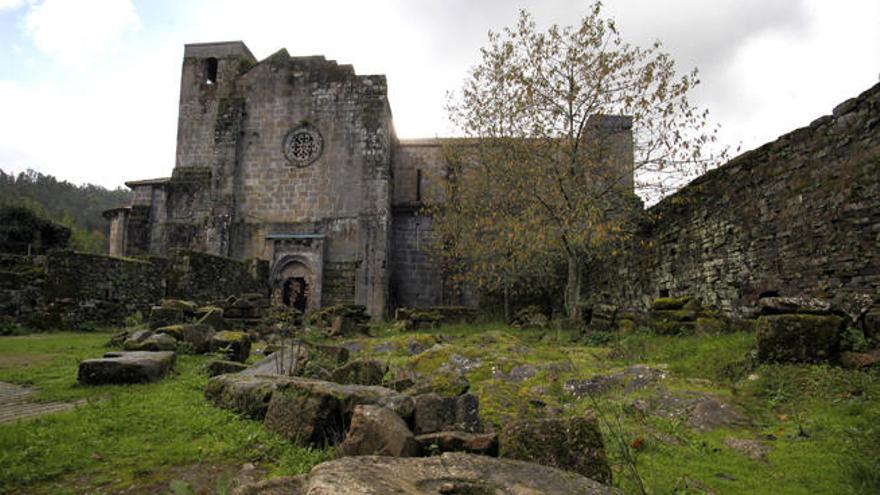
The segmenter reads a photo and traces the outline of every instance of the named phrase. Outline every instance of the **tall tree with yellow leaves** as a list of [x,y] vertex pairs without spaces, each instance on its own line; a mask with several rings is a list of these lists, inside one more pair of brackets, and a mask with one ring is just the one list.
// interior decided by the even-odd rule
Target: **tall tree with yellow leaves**
[[658,41],[645,49],[623,41],[613,20],[603,16],[601,3],[594,3],[579,25],[538,30],[532,16],[523,10],[516,25],[490,35],[479,64],[472,70],[461,91],[452,95],[449,106],[451,120],[464,137],[446,147],[450,177],[447,201],[434,210],[437,255],[452,263],[461,263],[465,280],[487,290],[506,290],[520,276],[551,276],[561,263],[565,265],[565,312],[574,321],[580,318],[578,304],[586,265],[617,239],[627,236],[626,212],[642,207],[633,190],[650,199],[664,195],[671,187],[701,173],[727,153],[711,156],[706,150],[715,140],[716,128],[709,128],[706,111],[697,110],[687,96],[698,82],[696,70],[680,76]]

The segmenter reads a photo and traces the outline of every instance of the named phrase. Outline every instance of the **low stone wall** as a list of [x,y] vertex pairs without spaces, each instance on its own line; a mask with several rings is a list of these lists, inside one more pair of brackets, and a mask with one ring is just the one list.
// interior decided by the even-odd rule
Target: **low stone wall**
[[42,294],[44,309],[50,319],[43,324],[52,326],[75,327],[95,323],[117,324],[137,311],[146,312],[152,304],[164,297],[166,272],[163,265],[145,260],[112,257],[104,255],[88,254],[69,251],[53,251],[47,257],[46,269],[47,275]]
[[45,264],[46,260],[44,256],[28,256],[0,253],[0,326],[29,321],[39,312],[42,289],[46,276]]
[[731,316],[755,316],[758,300],[761,295],[805,295],[833,299],[845,306],[880,297],[880,84],[835,108],[834,112],[755,150],[746,153],[699,178],[646,212],[647,222],[621,255],[595,265],[587,278],[586,292],[590,304],[609,303],[629,310],[645,310],[656,297],[691,295]]
[[261,278],[259,274],[268,274],[268,262],[261,260],[252,260],[240,261],[210,254],[173,248],[169,253],[170,265],[167,280],[166,296],[203,303],[225,298],[230,295],[238,295],[246,293],[266,293],[267,276]]
[[65,251],[52,251],[46,257],[0,255],[0,324],[16,323],[38,328],[81,328],[122,324],[126,318],[139,311],[146,317],[151,306],[166,297],[179,298],[205,303],[244,293],[267,294],[268,267],[265,261],[239,261],[192,251],[172,250],[170,257],[125,258]]

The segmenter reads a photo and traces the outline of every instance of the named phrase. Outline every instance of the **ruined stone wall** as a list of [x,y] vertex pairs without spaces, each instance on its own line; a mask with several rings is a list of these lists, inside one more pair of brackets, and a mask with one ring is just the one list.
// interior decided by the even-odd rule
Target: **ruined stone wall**
[[40,318],[40,308],[41,296],[46,277],[46,256],[30,256],[7,253],[0,253],[0,326],[16,323],[29,323],[34,322]]
[[[200,252],[177,249],[173,249],[170,253],[166,277],[167,285],[165,293],[167,297],[189,300],[204,304],[231,296],[252,293],[268,294],[265,275],[268,268],[255,266],[256,260],[244,262]],[[262,264],[269,265],[264,260]]]
[[45,256],[21,256],[0,254],[0,324],[12,322],[38,328],[54,329],[117,325],[139,311],[146,316],[150,307],[167,297],[184,299],[203,304],[248,293],[267,295],[268,262],[252,260],[244,262],[197,252],[174,249],[170,257],[150,256],[139,258],[124,258],[67,251],[53,251]]
[[880,292],[880,84],[835,108],[833,113],[757,149],[744,154],[701,177],[647,211],[647,223],[623,254],[595,266],[587,278],[586,292],[591,303],[606,302],[633,309],[646,309],[651,300],[659,296],[693,295],[731,315],[748,316],[755,313],[757,300],[762,294],[809,295],[847,300],[860,293],[876,298]]
[[105,324],[121,324],[125,318],[139,311],[146,315],[149,307],[165,296],[165,267],[161,264],[129,258],[121,258],[68,251],[54,251],[47,256],[46,267],[46,279],[41,296],[41,306],[46,318],[45,326],[64,328],[77,327],[90,322]]

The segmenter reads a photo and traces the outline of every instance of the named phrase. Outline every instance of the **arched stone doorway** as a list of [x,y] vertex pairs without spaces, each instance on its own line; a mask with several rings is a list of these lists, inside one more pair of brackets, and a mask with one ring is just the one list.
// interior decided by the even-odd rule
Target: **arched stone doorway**
[[314,276],[312,271],[303,260],[296,258],[287,258],[278,264],[272,279],[273,283],[272,300],[273,304],[293,307],[301,311],[306,312],[316,307],[317,302],[314,296]]
[[288,278],[282,282],[282,304],[289,306],[304,312],[308,309],[308,284],[304,277]]

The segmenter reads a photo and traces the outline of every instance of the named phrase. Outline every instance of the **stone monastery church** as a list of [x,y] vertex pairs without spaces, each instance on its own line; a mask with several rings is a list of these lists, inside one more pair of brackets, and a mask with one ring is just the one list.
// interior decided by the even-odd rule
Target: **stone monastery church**
[[[462,303],[452,299],[438,270],[432,264],[424,251],[431,234],[431,219],[420,211],[423,205],[443,199],[445,166],[440,139],[398,140],[394,131],[385,75],[356,75],[351,65],[340,65],[321,56],[291,57],[284,49],[259,62],[242,42],[186,44],[182,68],[175,168],[170,177],[126,182],[134,192],[131,205],[105,212],[111,223],[110,254],[119,256],[160,255],[178,247],[239,259],[255,258],[269,261],[272,301],[308,310],[339,303],[363,304],[375,318],[394,307],[418,307]],[[632,163],[631,121],[627,118],[596,116],[593,124],[606,128],[619,144],[631,171]]]

